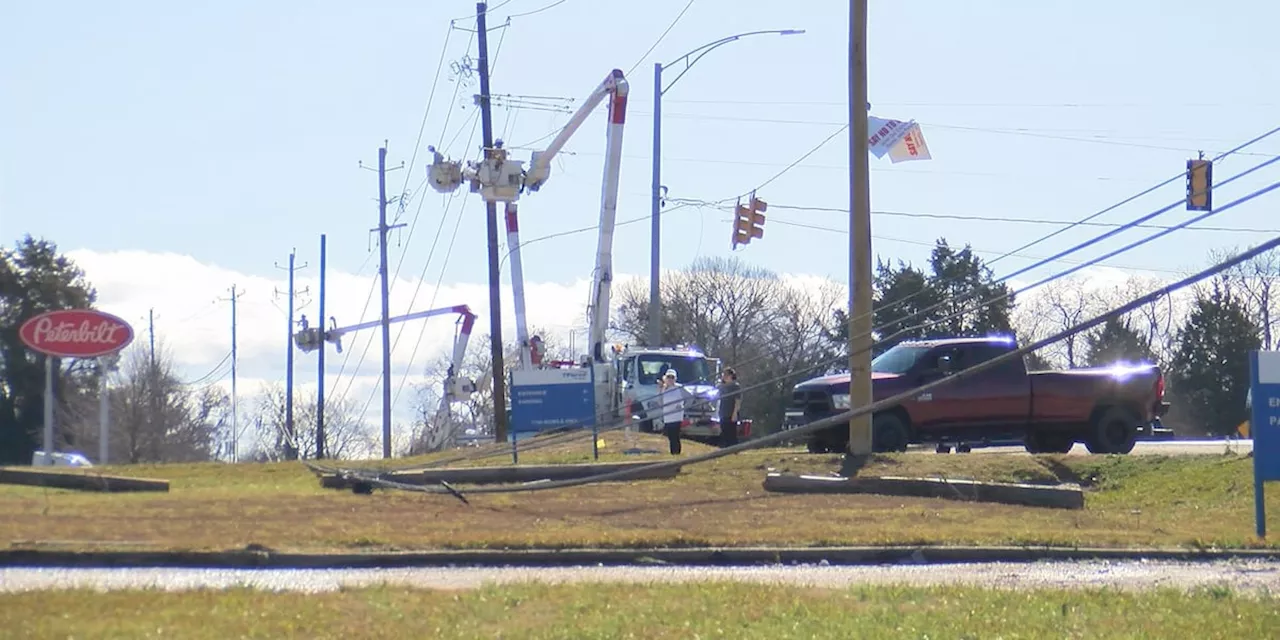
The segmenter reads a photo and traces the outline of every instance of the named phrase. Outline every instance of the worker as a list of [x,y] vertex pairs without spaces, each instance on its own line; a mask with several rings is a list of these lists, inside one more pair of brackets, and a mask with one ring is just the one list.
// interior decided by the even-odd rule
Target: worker
[[721,433],[721,447],[729,447],[738,444],[739,422],[739,411],[741,404],[741,387],[737,381],[736,371],[730,367],[726,367],[721,374],[721,383],[718,390],[719,401],[719,418]]
[[677,455],[681,454],[681,429],[684,417],[684,406],[688,398],[687,391],[677,382],[677,375],[674,369],[668,369],[661,380],[658,398],[658,403],[663,417],[664,431],[669,441],[670,455]]

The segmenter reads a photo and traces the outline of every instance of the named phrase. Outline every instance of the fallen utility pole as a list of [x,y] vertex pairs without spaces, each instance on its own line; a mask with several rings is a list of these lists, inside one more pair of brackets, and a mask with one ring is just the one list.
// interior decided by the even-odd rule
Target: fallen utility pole
[[[851,171],[850,182],[850,241],[848,337],[850,382],[850,407],[856,409],[870,405],[873,400],[870,371],[873,319],[872,309],[873,301],[871,277],[871,246],[869,178],[867,59],[867,0],[850,0],[849,98],[850,138],[849,154]],[[849,470],[853,472],[872,452],[872,414],[865,413],[852,416],[849,421],[848,452],[850,456]]]
[[[497,203],[491,200],[486,200],[486,213],[489,279],[490,296],[489,305],[492,368],[494,437],[496,442],[505,442],[507,438],[507,424],[501,316],[500,271],[498,236]],[[478,66],[480,93],[478,101],[481,117],[483,146],[486,157],[490,154],[494,144],[491,112],[489,67],[487,42],[486,2],[478,2],[476,6],[477,14]]]

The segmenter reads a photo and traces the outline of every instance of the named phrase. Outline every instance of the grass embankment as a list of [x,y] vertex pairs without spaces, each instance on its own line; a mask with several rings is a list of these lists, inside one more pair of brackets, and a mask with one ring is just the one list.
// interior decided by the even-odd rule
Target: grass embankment
[[[600,484],[570,489],[503,495],[472,495],[470,507],[451,497],[389,491],[366,495],[321,489],[315,476],[299,463],[158,465],[103,468],[103,472],[171,480],[168,494],[103,494],[0,485],[0,543],[23,547],[224,550],[255,544],[279,551],[362,551],[461,548],[677,547],[682,546],[965,544],[1098,546],[1233,547],[1263,545],[1254,537],[1251,460],[1237,456],[1067,456],[903,454],[877,457],[863,475],[936,476],[1022,482],[1080,481],[1089,488],[1085,510],[1060,510],[930,499],[861,495],[790,495],[765,493],[760,486],[766,472],[830,473],[838,469],[838,455],[810,455],[792,449],[767,449],[740,454],[687,468],[677,479]],[[521,454],[521,463],[590,461],[589,443]],[[619,438],[611,438],[602,459],[669,459],[667,455],[621,456]],[[1271,512],[1280,512],[1280,492],[1272,492]],[[707,450],[702,445],[686,444],[686,452]],[[650,447],[663,448],[658,438],[648,439]],[[501,458],[470,464],[501,464]]]
[[1269,637],[1280,622],[1280,611],[1271,598],[1242,597],[1223,589],[1129,593],[1110,591],[1022,591],[963,588],[876,588],[830,589],[758,586],[732,583],[699,583],[661,586],[587,585],[559,586],[515,585],[460,592],[373,588],[310,595],[293,593],[267,594],[246,589],[168,593],[153,591],[110,592],[60,591],[0,596],[0,628],[23,638],[85,637],[100,638],[178,637],[192,639],[305,637],[309,638],[398,637],[433,638],[712,638],[1049,638],[1143,637],[1160,638]]

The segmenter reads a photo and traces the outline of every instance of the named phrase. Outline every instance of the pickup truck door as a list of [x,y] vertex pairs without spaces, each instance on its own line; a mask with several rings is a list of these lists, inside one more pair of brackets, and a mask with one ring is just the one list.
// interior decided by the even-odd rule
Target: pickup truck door
[[[1030,409],[1030,384],[1021,360],[1015,360],[991,369],[918,395],[912,405],[912,416],[918,427],[929,430],[940,430],[975,427],[1021,427],[1028,420]],[[1008,350],[996,345],[957,345],[940,347],[928,356],[925,362],[935,362],[943,355],[951,358],[951,372],[969,368],[1003,354]],[[926,371],[920,378],[921,385],[936,380],[943,374]]]
[[[1026,372],[1024,359],[1014,358],[971,377],[964,386],[971,390],[970,401],[974,405],[969,409],[975,423],[991,427],[1009,427],[1022,428],[1030,420],[1032,399],[1031,384]],[[970,367],[1008,353],[1013,348],[996,345],[974,345]]]

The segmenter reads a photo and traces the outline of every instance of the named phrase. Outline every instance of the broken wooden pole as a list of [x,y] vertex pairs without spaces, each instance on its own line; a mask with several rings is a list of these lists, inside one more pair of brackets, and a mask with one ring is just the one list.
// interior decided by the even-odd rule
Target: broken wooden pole
[[0,468],[0,484],[8,484],[106,492],[144,492],[148,491],[169,492],[169,482],[165,480],[106,475],[93,473],[44,471],[9,468]]

